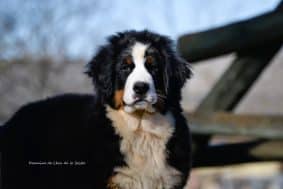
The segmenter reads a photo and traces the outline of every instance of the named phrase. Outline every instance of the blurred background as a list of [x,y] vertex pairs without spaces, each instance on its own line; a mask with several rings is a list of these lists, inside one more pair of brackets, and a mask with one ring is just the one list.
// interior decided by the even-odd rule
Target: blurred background
[[[120,0],[113,1],[107,0],[70,0],[66,1],[60,0],[39,1],[35,0],[0,0],[0,124],[4,122],[22,105],[28,102],[63,93],[91,93],[93,89],[90,80],[83,74],[86,64],[94,54],[97,48],[105,42],[106,37],[116,32],[134,29],[139,30],[146,29],[166,35],[176,40],[182,35],[203,31],[254,17],[275,9],[280,0],[251,0],[247,1],[231,0],[180,0],[176,1],[164,0],[146,0],[142,1]],[[282,163],[260,163],[231,166],[220,168],[194,169],[188,188],[195,189],[283,189]],[[283,91],[282,87],[283,77],[283,51],[280,50],[266,69],[234,111],[238,113],[278,115],[283,114]],[[236,54],[229,54],[223,56],[205,60],[201,63],[192,65],[194,76],[186,85],[183,91],[183,106],[186,111],[194,111],[200,102],[206,95],[221,75],[230,65]]]

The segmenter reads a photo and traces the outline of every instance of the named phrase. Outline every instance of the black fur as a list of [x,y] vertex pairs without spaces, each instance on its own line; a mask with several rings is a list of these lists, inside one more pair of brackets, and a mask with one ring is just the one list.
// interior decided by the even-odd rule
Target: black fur
[[[139,32],[129,31],[110,37],[108,44],[102,46],[88,66],[87,74],[92,77],[95,88],[95,95],[83,95],[71,94],[59,96],[26,105],[19,110],[4,126],[1,130],[0,136],[2,157],[2,184],[4,189],[16,189],[20,188],[39,189],[64,188],[96,189],[105,189],[108,180],[113,173],[113,168],[121,165],[125,165],[124,158],[119,148],[121,138],[115,134],[111,121],[106,116],[105,103],[114,107],[113,97],[115,90],[124,88],[124,81],[127,76],[119,62],[123,61],[123,51],[136,41],[145,42],[150,44],[160,65],[155,68],[148,68],[154,77],[158,89],[166,97],[163,112],[170,110],[176,121],[176,128],[172,138],[168,141],[168,163],[182,173],[182,183],[177,188],[183,188],[189,173],[191,161],[190,146],[190,137],[185,119],[182,115],[180,106],[181,90],[186,80],[191,74],[188,64],[176,55],[172,48],[172,42],[166,37],[146,31]],[[32,165],[33,162],[51,163],[51,165]],[[61,163],[65,161],[68,165],[59,165],[55,163]],[[69,165],[77,161],[80,165]]]

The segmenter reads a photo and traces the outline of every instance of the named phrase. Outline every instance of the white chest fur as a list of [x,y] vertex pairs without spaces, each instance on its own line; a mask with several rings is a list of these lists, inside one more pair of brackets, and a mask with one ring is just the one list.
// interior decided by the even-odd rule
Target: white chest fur
[[169,112],[165,115],[157,113],[152,114],[150,113],[144,113],[141,115],[135,115],[127,113],[122,110],[114,110],[107,106],[107,116],[113,121],[113,125],[117,134],[121,136],[122,139],[120,147],[121,152],[125,157],[128,166],[115,168],[116,175],[111,178],[111,182],[123,189],[170,189],[180,182],[180,172],[167,164],[166,159],[167,156],[166,145],[173,133],[175,125],[173,115]]

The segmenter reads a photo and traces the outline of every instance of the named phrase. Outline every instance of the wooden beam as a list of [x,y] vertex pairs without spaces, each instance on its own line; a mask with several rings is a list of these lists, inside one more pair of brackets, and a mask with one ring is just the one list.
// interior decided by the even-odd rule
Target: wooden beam
[[281,0],[279,4],[278,2],[277,10],[281,10],[282,12],[283,8],[283,0]]
[[271,45],[267,45],[263,48],[257,50],[253,49],[246,52],[242,52],[238,53],[238,57],[234,60],[231,66],[225,72],[214,86],[207,96],[203,99],[199,106],[198,105],[197,111],[203,112],[226,111],[231,111],[239,103],[242,98],[247,92],[254,82],[270,62],[273,57],[280,48],[281,44],[280,42]]
[[261,141],[254,141],[242,143],[230,144],[213,146],[209,146],[193,154],[193,167],[196,168],[202,167],[221,166],[230,165],[242,163],[248,163],[270,161],[278,161],[283,162],[283,141],[279,140],[275,140],[271,141],[259,140]]
[[267,139],[283,139],[283,116],[278,116],[272,115],[268,116],[264,115],[237,115],[229,113],[220,112],[216,113],[203,114],[199,113],[192,113],[194,114],[184,113],[189,123],[192,132],[194,136],[196,134],[201,135],[233,135],[254,137],[258,138]]
[[187,60],[191,62],[199,61],[205,59],[229,53],[236,51],[241,51],[262,46],[276,42],[283,42],[283,11],[278,7],[277,11],[270,12],[245,21],[241,21],[236,23],[203,32],[192,34],[185,35],[181,36],[178,40],[178,50],[183,57]]

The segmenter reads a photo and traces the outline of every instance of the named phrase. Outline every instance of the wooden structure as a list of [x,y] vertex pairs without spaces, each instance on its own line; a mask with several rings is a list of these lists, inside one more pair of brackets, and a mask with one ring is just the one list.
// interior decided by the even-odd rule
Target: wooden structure
[[[195,113],[187,115],[193,134],[194,160],[193,167],[213,166],[217,166],[248,162],[265,161],[283,161],[283,116],[269,116],[235,115],[230,112],[234,109],[266,67],[283,44],[283,0],[274,11],[256,17],[248,20],[235,23],[222,27],[203,32],[181,36],[178,41],[178,50],[183,57],[192,63],[205,59],[229,53],[236,53],[237,57],[200,104]],[[226,144],[215,146],[209,145],[209,141],[212,135],[240,135],[249,136],[258,139],[253,141],[235,144]]]

